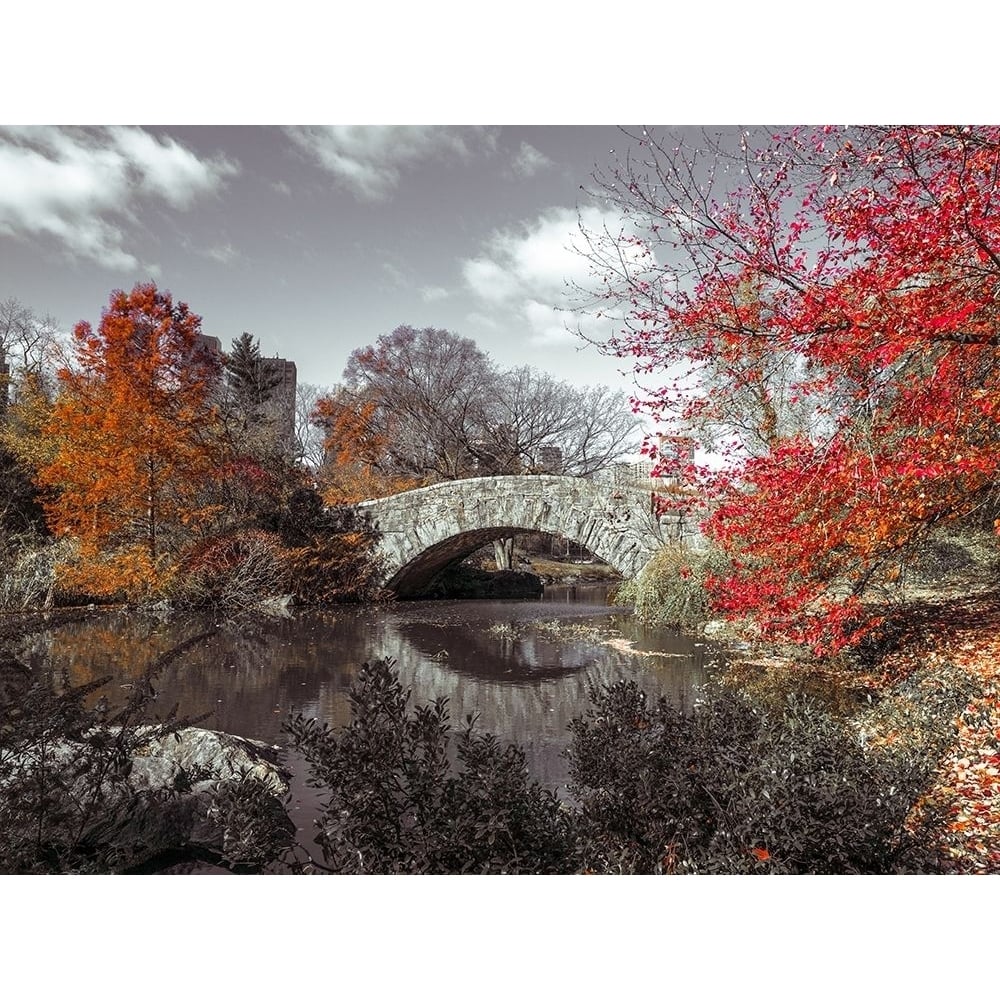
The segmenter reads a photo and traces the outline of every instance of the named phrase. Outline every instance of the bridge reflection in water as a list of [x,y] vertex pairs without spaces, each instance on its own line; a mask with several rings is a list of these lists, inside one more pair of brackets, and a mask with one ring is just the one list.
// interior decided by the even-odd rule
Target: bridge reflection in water
[[[579,587],[576,603],[519,601],[410,602],[384,606],[301,613],[291,620],[265,621],[252,630],[233,632],[219,629],[169,667],[158,682],[157,711],[164,712],[176,702],[187,715],[212,713],[204,725],[273,743],[284,742],[281,725],[289,714],[300,713],[340,726],[350,721],[347,693],[361,663],[381,656],[395,659],[403,686],[412,688],[415,702],[448,697],[453,724],[478,714],[482,728],[525,747],[534,776],[555,788],[565,783],[566,769],[561,753],[567,742],[566,725],[588,707],[587,687],[633,677],[652,694],[663,693],[676,704],[687,706],[706,677],[706,662],[713,650],[694,639],[664,631],[646,632],[601,603],[602,590]],[[64,667],[75,684],[112,673],[109,696],[122,696],[158,654],[207,626],[201,621],[168,626],[132,615],[118,615],[33,637],[30,652],[35,668],[57,675]],[[630,641],[648,652],[646,656],[629,649]],[[549,588],[550,595],[565,596],[559,588]]]

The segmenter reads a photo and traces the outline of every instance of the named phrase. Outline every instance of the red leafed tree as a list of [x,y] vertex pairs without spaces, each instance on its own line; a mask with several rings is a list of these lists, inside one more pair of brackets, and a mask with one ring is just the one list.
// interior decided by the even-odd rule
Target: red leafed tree
[[871,582],[898,574],[899,559],[935,525],[993,503],[1000,474],[1000,323],[1000,127],[830,127],[701,139],[694,146],[639,133],[629,155],[596,181],[626,217],[620,233],[591,234],[590,257],[607,282],[601,306],[625,320],[606,348],[634,360],[639,378],[660,380],[644,405],[669,427],[698,428],[723,460],[683,469],[710,506],[703,530],[732,557],[733,573],[712,583],[716,606],[734,615],[753,615],[768,634],[808,642],[824,653],[856,641],[875,624],[859,600]]
[[96,332],[84,321],[73,330],[74,363],[59,371],[59,393],[45,432],[56,442],[56,455],[39,469],[38,482],[50,490],[46,516],[54,533],[74,537],[79,541],[80,561],[66,573],[63,581],[95,595],[143,593],[162,580],[171,553],[200,518],[207,516],[205,488],[217,466],[211,397],[219,377],[219,360],[199,344],[200,318],[152,284],[137,284],[130,293],[114,291]]

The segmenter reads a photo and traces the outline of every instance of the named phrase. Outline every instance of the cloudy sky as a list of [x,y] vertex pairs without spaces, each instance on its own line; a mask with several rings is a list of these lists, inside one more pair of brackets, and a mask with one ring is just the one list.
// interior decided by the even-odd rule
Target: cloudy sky
[[588,282],[587,265],[573,249],[580,219],[593,228],[606,222],[606,207],[586,194],[595,166],[604,166],[629,143],[612,126],[453,127],[408,125],[375,127],[0,127],[0,298],[14,297],[68,329],[81,318],[96,324],[111,290],[151,279],[203,316],[203,330],[227,345],[244,330],[258,337],[263,352],[296,361],[300,381],[329,386],[339,381],[348,353],[401,325],[442,327],[472,338],[502,365],[532,364],[569,380],[627,386],[618,361],[605,357],[566,329],[578,320],[567,308],[566,281]]

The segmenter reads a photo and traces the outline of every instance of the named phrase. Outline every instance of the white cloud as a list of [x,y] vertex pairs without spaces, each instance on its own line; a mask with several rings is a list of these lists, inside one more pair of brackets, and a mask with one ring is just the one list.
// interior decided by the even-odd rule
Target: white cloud
[[424,302],[430,303],[443,300],[448,298],[450,294],[445,288],[438,286],[425,286],[420,289],[420,294]]
[[478,258],[463,261],[462,266],[463,276],[467,284],[476,295],[487,302],[494,303],[504,302],[517,293],[519,286],[517,277],[495,260],[488,258]]
[[[620,217],[606,213],[595,207],[585,207],[580,209],[552,208],[515,228],[496,232],[489,238],[483,255],[463,263],[463,273],[472,291],[492,301],[529,293],[554,302],[561,299],[569,286],[592,284],[590,263],[583,254],[587,244],[580,228],[595,233],[628,231]],[[630,250],[630,255],[638,260],[638,251]]]
[[228,264],[241,257],[240,252],[230,243],[213,246],[201,251],[203,255],[222,264]]
[[114,127],[107,130],[109,136],[139,191],[154,196],[158,196],[177,209],[188,210],[200,196],[216,192],[225,178],[237,172],[235,165],[224,159],[204,161],[168,136],[158,138],[139,128]]
[[127,246],[128,227],[134,223],[141,198],[157,199],[178,210],[188,210],[198,198],[214,193],[240,168],[226,159],[202,160],[169,137],[157,138],[141,129],[120,127],[86,130],[48,127],[0,128],[0,232],[22,238],[46,236],[58,242],[69,255],[90,259],[111,270],[132,270],[142,266],[155,273],[157,268],[142,264]]
[[284,131],[298,147],[331,174],[361,201],[387,201],[398,186],[404,171],[430,160],[471,160],[474,156],[492,153],[496,147],[496,130],[480,126],[459,127],[410,125],[398,126],[288,126]]
[[575,335],[567,326],[567,316],[553,307],[539,302],[533,299],[527,299],[523,305],[522,312],[530,328],[529,341],[538,346],[565,344],[575,341]]
[[570,345],[581,347],[581,337],[596,343],[606,342],[620,328],[620,323],[608,314],[600,316],[578,313],[565,308],[558,308],[529,299],[522,304],[520,312],[527,324],[529,344],[540,347],[564,347]]
[[554,166],[553,161],[527,142],[522,142],[520,148],[511,165],[513,172],[519,178],[529,178],[541,171]]
[[278,181],[273,183],[269,186],[277,193],[287,197],[292,195],[291,187],[285,181]]
[[[466,285],[479,299],[526,329],[529,341],[536,345],[566,344],[574,341],[579,326],[585,334],[604,339],[611,330],[611,323],[570,311],[576,289],[598,290],[590,261],[583,254],[587,246],[583,230],[602,238],[633,235],[634,231],[618,214],[605,212],[595,206],[585,206],[578,210],[559,207],[549,209],[517,227],[493,233],[480,256],[462,261],[462,272]],[[645,261],[643,246],[623,243],[621,247],[631,263],[640,269]]]

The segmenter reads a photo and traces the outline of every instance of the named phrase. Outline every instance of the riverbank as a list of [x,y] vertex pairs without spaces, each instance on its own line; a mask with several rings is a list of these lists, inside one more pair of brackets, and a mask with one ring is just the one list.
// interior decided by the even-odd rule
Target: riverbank
[[467,562],[449,567],[439,574],[428,589],[425,597],[429,599],[475,599],[539,598],[545,585],[566,586],[621,583],[621,575],[609,565],[598,560],[580,561],[562,560],[537,556],[523,556],[517,562],[516,568],[511,570],[496,570],[491,560],[476,564]]
[[[954,874],[1000,874],[1000,588],[969,583],[965,585],[924,589],[903,604],[885,609],[886,623],[876,647],[830,663],[810,661],[795,650],[756,642],[731,624],[712,631],[717,638],[742,638],[743,652],[729,660],[731,682],[776,693],[792,688],[821,693],[849,713],[853,706],[893,699],[918,672],[934,677],[953,667],[974,681],[977,691],[956,718],[956,739],[939,763],[931,786],[910,814],[915,824],[924,810],[936,809],[946,818],[934,847],[941,871]],[[885,740],[906,740],[905,731],[883,733]]]
[[605,563],[599,561],[577,562],[562,561],[535,556],[530,556],[527,565],[520,567],[537,576],[546,584],[571,585],[589,583],[614,583],[622,581],[621,574]]
[[[184,701],[195,714],[211,711],[211,727],[277,743],[281,721],[300,704],[314,701],[311,684],[325,692],[324,714],[336,727],[347,722],[346,688],[354,675],[352,665],[369,657],[373,641],[399,659],[404,681],[421,701],[446,695],[457,719],[472,711],[484,712],[485,727],[519,743],[544,745],[536,764],[549,785],[562,785],[560,734],[585,703],[586,676],[606,683],[634,670],[632,643],[601,641],[598,656],[591,628],[584,636],[574,617],[554,631],[554,617],[567,609],[543,603],[513,603],[499,611],[488,602],[404,602],[375,610],[351,609],[303,614],[301,622],[271,622],[253,634],[217,632],[164,681],[163,704]],[[960,669],[980,686],[961,711],[955,741],[941,760],[931,788],[912,812],[915,823],[922,810],[938,809],[947,819],[937,844],[937,870],[959,873],[1000,873],[1000,754],[1000,591],[967,587],[937,590],[886,611],[889,620],[879,645],[859,655],[821,664],[790,648],[768,647],[729,627],[709,629],[712,640],[731,639],[727,675],[733,684],[781,705],[790,691],[807,691],[847,716],[860,715],[872,704],[904,706],[917,674],[922,684],[940,684]],[[70,655],[75,682],[87,683],[114,662],[127,665],[120,687],[129,687],[147,662],[187,634],[184,621],[168,627],[126,614],[124,630],[110,617],[92,635],[87,619],[106,618],[110,609],[84,608],[0,616],[0,666],[9,666],[5,686],[16,687],[27,679],[23,665],[14,677],[17,647],[35,632],[87,629],[80,651]],[[673,683],[680,654],[654,653],[656,686]],[[550,687],[557,682],[567,687],[566,703],[551,701]],[[908,734],[889,725],[878,738],[903,741]],[[689,683],[677,689],[677,703],[688,704]],[[331,663],[321,652],[334,649],[344,654]],[[500,726],[513,719],[520,728],[508,732]],[[599,677],[588,664],[601,663]]]

